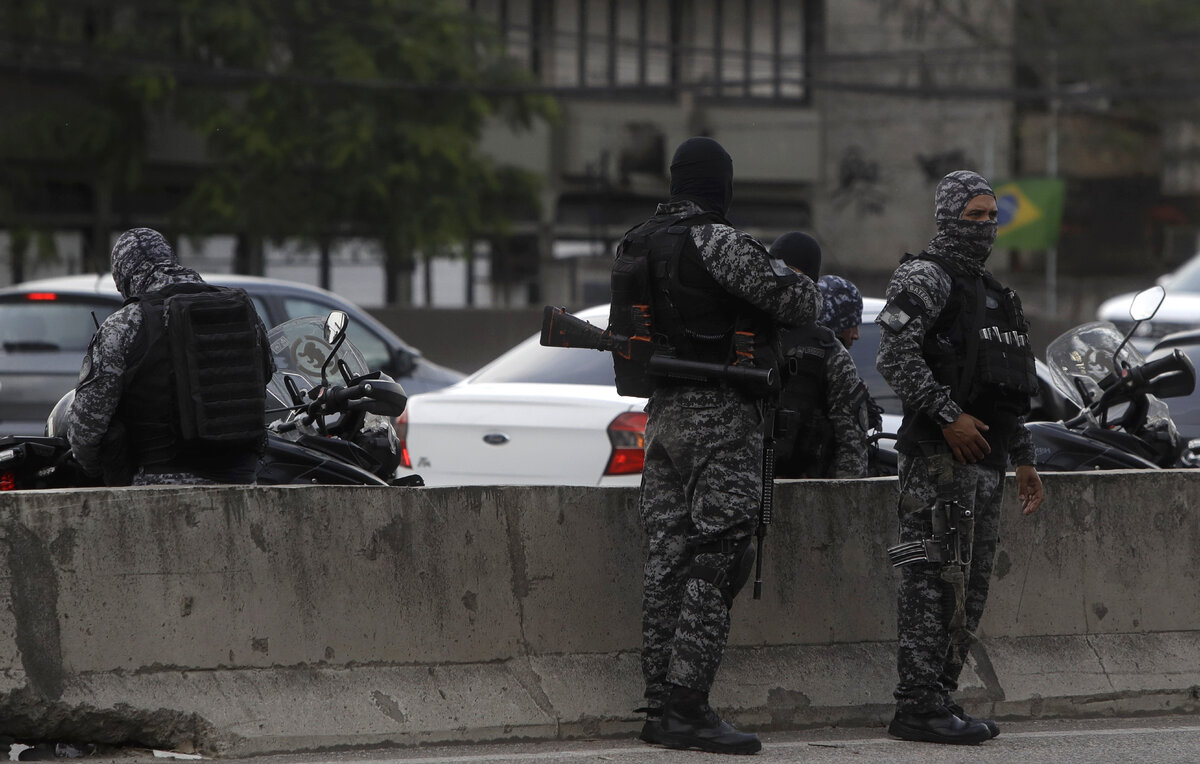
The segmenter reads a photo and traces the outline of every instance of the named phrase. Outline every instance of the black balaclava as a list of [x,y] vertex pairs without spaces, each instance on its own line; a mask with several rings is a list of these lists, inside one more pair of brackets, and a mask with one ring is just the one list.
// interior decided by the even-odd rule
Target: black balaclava
[[716,140],[705,137],[693,137],[684,141],[676,150],[671,165],[670,202],[676,202],[686,200],[694,202],[705,210],[719,213],[723,218],[726,214],[732,199],[732,183],[733,173],[731,157]]
[[954,258],[974,271],[981,271],[991,252],[997,234],[998,226],[997,221],[977,221],[962,219],[962,214],[970,200],[981,195],[994,196],[994,192],[987,180],[977,173],[966,170],[957,170],[946,175],[939,183],[935,192],[935,219],[938,231],[925,249],[930,253]]
[[800,232],[789,232],[776,239],[771,246],[769,252],[771,257],[779,259],[789,266],[798,269],[815,282],[820,276],[822,257],[820,245],[813,237],[806,233]]

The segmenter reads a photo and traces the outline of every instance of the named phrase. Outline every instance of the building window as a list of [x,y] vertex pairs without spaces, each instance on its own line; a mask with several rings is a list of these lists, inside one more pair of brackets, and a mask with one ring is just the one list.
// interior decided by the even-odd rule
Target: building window
[[480,18],[496,25],[513,59],[528,67],[544,84],[561,89],[689,89],[701,95],[759,99],[801,99],[805,97],[806,11],[812,3],[786,0],[510,0],[471,0],[467,7]]

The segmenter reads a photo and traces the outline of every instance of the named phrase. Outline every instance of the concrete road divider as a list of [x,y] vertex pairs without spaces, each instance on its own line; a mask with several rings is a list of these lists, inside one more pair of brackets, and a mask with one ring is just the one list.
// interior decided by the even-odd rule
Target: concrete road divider
[[[634,489],[532,488],[183,487],[6,493],[0,496],[0,574],[0,736],[37,740],[136,744],[235,755],[348,746],[631,734],[638,726],[641,567],[644,547]],[[1046,475],[1047,502],[1035,517],[1021,517],[1010,483],[992,597],[959,697],[973,710],[1000,717],[1196,712],[1200,672],[1200,588],[1193,559],[1200,542],[1200,470]],[[737,599],[730,647],[712,702],[735,721],[756,729],[886,721],[894,677],[895,576],[884,550],[895,541],[895,480],[781,482],[766,551],[763,600]]]

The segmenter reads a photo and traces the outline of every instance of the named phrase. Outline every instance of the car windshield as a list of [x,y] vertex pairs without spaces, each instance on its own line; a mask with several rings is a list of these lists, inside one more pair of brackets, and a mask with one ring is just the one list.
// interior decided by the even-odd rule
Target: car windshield
[[471,379],[471,383],[540,383],[553,384],[614,385],[615,381],[612,359],[609,353],[585,349],[546,347],[540,345],[537,336],[522,343],[476,373]]
[[87,348],[96,329],[96,322],[102,321],[120,305],[116,302],[81,298],[70,298],[60,295],[36,293],[36,296],[21,294],[0,300],[0,345],[6,352],[24,352],[51,351],[83,353]]

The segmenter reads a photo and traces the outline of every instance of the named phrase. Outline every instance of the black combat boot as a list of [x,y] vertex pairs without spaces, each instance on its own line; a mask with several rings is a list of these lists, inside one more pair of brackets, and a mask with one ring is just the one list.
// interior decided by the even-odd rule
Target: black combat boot
[[962,707],[953,701],[949,701],[946,706],[949,711],[959,718],[966,722],[978,722],[983,724],[987,727],[992,738],[996,737],[1000,734],[1000,730],[997,724],[994,720],[976,718],[969,715],[964,711]]
[[664,708],[657,741],[666,747],[678,749],[697,749],[708,752],[731,754],[754,754],[761,750],[761,743],[755,734],[741,732],[721,719],[709,705],[707,693],[682,687],[674,686]]
[[950,744],[974,745],[990,739],[992,735],[987,726],[977,721],[966,722],[944,707],[924,713],[897,710],[888,728],[888,733],[903,740]]
[[646,719],[637,739],[650,744],[661,744],[661,730],[662,708],[655,706],[648,706],[636,709],[634,713],[646,713]]

